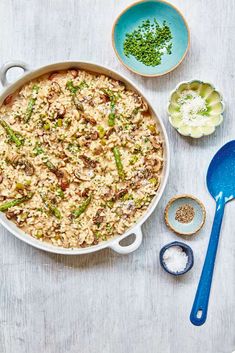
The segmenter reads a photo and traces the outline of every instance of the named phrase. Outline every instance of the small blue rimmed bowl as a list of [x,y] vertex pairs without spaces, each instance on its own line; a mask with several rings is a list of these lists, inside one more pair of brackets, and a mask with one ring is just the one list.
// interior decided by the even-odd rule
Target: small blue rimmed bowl
[[[150,77],[157,77],[168,73],[175,69],[184,59],[189,48],[190,42],[190,35],[188,26],[185,19],[176,7],[166,1],[156,0],[144,0],[135,3],[126,8],[118,17],[113,25],[112,36],[112,41],[113,47],[118,58],[128,69],[140,75]],[[161,64],[154,67],[145,65],[134,58],[131,54],[128,58],[124,53],[123,45],[125,40],[126,34],[134,31],[143,21],[148,20],[153,21],[155,18],[159,24],[163,24],[164,20],[169,25],[173,37],[172,40],[172,55],[163,54]]]
[[[172,198],[168,203],[165,209],[165,222],[168,227],[174,232],[179,235],[192,235],[198,232],[203,226],[205,222],[206,216],[206,211],[204,206],[202,202],[194,196],[186,194],[178,195]],[[191,221],[186,223],[181,222],[177,220],[176,214],[178,209],[185,205],[190,205],[194,211],[194,215]]]
[[[194,263],[194,256],[191,247],[184,243],[175,241],[176,242],[172,242],[164,246],[160,251],[159,257],[160,263],[163,269],[168,273],[172,275],[177,276],[182,275],[186,273],[193,267]],[[170,271],[164,261],[163,257],[166,250],[172,247],[176,247],[176,246],[180,247],[186,254],[188,258],[188,260],[186,266],[184,270],[178,272],[174,272]]]

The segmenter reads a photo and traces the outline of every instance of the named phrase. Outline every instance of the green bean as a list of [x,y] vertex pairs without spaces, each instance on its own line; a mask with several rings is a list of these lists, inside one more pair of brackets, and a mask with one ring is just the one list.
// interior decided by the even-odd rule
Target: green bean
[[0,119],[0,123],[5,130],[10,139],[19,147],[23,144],[23,141],[18,137],[16,133],[4,120]]
[[119,149],[116,147],[114,147],[113,149],[114,159],[115,157],[116,166],[118,173],[118,174],[121,179],[125,179],[125,174],[123,168],[122,162],[121,159],[121,155]]
[[0,212],[3,212],[7,210],[12,207],[16,206],[22,203],[27,201],[32,198],[33,194],[34,193],[29,193],[28,195],[21,198],[12,200],[13,201],[8,201],[0,205]]
[[78,218],[81,214],[85,212],[91,201],[91,198],[93,197],[89,196],[77,209],[72,212],[72,214],[74,218]]
[[[30,119],[32,115],[34,107],[36,102],[36,98],[35,97],[31,97],[28,104],[28,105],[26,110],[25,121],[27,124]],[[34,85],[32,89],[32,93],[33,93],[37,94],[39,90],[39,86],[35,85]]]

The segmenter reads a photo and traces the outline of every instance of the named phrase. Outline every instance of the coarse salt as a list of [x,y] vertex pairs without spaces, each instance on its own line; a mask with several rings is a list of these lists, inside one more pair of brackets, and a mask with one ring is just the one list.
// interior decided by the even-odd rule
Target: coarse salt
[[163,259],[164,263],[169,271],[177,273],[182,271],[185,270],[186,267],[188,262],[188,257],[184,250],[179,246],[172,246],[165,251],[163,255]]

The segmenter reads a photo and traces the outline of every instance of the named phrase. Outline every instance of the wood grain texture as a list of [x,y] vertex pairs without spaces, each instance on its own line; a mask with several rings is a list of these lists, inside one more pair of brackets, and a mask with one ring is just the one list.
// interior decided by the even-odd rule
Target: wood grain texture
[[[57,256],[41,252],[22,243],[1,227],[0,241],[0,353],[7,353],[127,353],[231,353],[235,346],[235,308],[234,303],[235,281],[235,201],[227,206],[215,271],[207,323],[202,327],[196,328],[189,323],[189,316],[207,245],[214,211],[214,203],[205,188],[204,179],[208,164],[217,149],[224,143],[234,138],[235,126],[235,84],[234,80],[235,64],[235,2],[231,0],[171,0],[184,14],[191,30],[191,48],[184,63],[172,73],[160,78],[141,78],[127,71],[118,61],[111,46],[111,30],[113,21],[122,9],[129,4],[131,0],[0,0],[0,64],[13,59],[22,59],[34,67],[48,63],[65,60],[92,60],[117,70],[133,80],[147,95],[164,121],[169,135],[172,155],[172,165],[168,186],[160,203],[151,217],[143,226],[144,240],[139,250],[128,256],[121,256],[107,250],[93,255],[78,257]],[[210,137],[198,140],[192,140],[181,137],[172,129],[167,121],[166,107],[169,94],[179,81],[195,78],[212,81],[223,93],[226,103],[226,112],[223,125]],[[158,257],[161,246],[179,238],[167,229],[163,221],[164,208],[169,198],[178,193],[192,193],[204,202],[207,210],[207,219],[204,229],[197,235],[185,240],[193,248],[195,255],[195,265],[192,271],[182,278],[172,278],[160,269]]]

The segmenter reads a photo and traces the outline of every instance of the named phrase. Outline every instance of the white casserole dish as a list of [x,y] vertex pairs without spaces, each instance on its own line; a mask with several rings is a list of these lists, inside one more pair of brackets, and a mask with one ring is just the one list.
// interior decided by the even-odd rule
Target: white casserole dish
[[[164,141],[164,165],[161,183],[157,194],[153,199],[147,210],[134,226],[127,230],[123,235],[112,238],[111,240],[105,241],[97,245],[85,248],[78,248],[68,249],[55,246],[40,241],[25,233],[12,222],[5,217],[4,213],[0,213],[0,222],[4,227],[21,240],[33,246],[42,250],[58,254],[73,255],[88,254],[102,249],[109,248],[121,254],[127,254],[136,250],[140,245],[142,241],[142,233],[141,226],[151,214],[157,205],[163,193],[168,179],[170,158],[169,153],[169,143],[165,128],[160,118],[156,114],[151,105],[143,94],[137,89],[135,85],[126,78],[114,71],[102,66],[89,62],[72,62],[72,61],[56,63],[41,67],[35,70],[30,70],[27,64],[20,61],[15,61],[4,64],[0,71],[0,80],[4,88],[4,89],[0,97],[0,105],[8,95],[14,92],[22,86],[32,80],[46,73],[54,71],[65,70],[71,68],[77,68],[109,76],[115,79],[120,80],[125,83],[126,87],[139,93],[145,100],[148,103],[150,111],[155,118],[157,122]],[[7,79],[7,74],[8,70],[15,67],[22,68],[24,71],[24,75],[19,78],[16,82],[10,84]],[[120,241],[132,234],[135,234],[135,239],[130,245],[126,246],[120,245]]]

